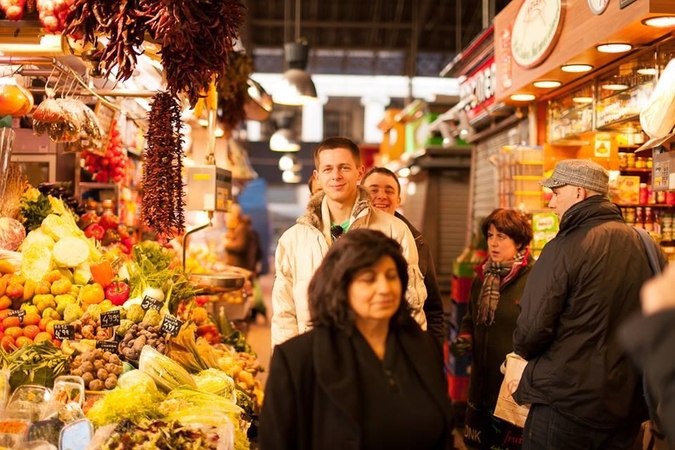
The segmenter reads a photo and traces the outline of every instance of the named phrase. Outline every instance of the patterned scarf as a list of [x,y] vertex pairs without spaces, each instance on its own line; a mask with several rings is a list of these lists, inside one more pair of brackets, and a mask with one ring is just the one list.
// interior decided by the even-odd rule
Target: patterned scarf
[[500,297],[500,286],[514,277],[518,272],[527,253],[527,249],[523,249],[516,254],[513,260],[501,262],[495,262],[488,258],[483,267],[484,279],[478,302],[478,323],[488,326],[493,325],[495,313]]

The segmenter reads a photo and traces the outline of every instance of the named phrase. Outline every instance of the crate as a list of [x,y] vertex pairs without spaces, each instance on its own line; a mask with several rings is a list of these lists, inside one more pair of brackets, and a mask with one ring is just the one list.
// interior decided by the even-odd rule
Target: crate
[[448,375],[448,393],[453,402],[466,402],[468,399],[468,391],[469,381],[470,377],[466,376],[460,376]]
[[469,300],[471,288],[473,281],[473,277],[460,277],[453,275],[451,278],[451,297],[455,302],[462,303],[467,303]]

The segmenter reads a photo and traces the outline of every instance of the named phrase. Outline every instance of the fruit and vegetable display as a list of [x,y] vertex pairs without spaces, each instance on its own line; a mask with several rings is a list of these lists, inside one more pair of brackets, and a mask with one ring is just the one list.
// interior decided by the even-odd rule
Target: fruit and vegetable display
[[[0,372],[0,407],[6,407],[0,422],[2,445],[11,448],[39,438],[58,447],[58,436],[67,435],[68,428],[91,424],[91,448],[110,449],[160,448],[249,449],[249,427],[262,407],[263,393],[257,374],[263,370],[245,338],[220,311],[216,317],[196,301],[199,292],[190,282],[175,252],[154,241],[135,242],[121,237],[125,231],[114,214],[89,212],[77,217],[66,203],[68,195],[58,198],[59,188],[53,186],[48,190],[28,189],[21,198],[21,213],[15,222],[0,223],[2,228],[17,227],[22,233],[14,232],[17,259],[0,259],[0,363],[5,370]],[[106,240],[105,235],[111,230],[121,235],[119,239]]]

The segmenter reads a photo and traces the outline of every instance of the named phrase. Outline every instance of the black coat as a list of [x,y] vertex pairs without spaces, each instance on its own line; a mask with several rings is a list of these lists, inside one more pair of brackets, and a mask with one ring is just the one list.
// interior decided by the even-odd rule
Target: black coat
[[658,403],[660,424],[669,441],[675,443],[675,357],[675,326],[675,309],[669,309],[645,318],[636,318],[626,323],[622,328],[620,333],[621,341],[628,350],[635,361],[639,363],[645,373],[646,378],[653,401],[655,407]]
[[418,252],[419,262],[418,264],[421,272],[424,277],[424,282],[427,292],[427,296],[423,308],[427,321],[427,330],[442,343],[447,339],[447,335],[444,317],[444,307],[437,280],[434,263],[429,246],[424,240],[421,233],[402,215],[397,212],[395,216],[404,222],[408,227],[413,235]]
[[[282,449],[295,450],[347,450],[360,448],[361,427],[368,421],[361,416],[357,370],[350,339],[346,334],[319,327],[275,347],[266,387],[264,404],[260,419],[259,434],[260,450]],[[454,425],[446,381],[443,370],[442,352],[437,342],[427,333],[416,327],[397,331],[399,346],[407,358],[412,361],[421,381],[438,403],[446,418],[446,449],[453,449],[452,429]]]
[[516,321],[520,311],[519,302],[534,262],[532,256],[528,254],[523,266],[514,277],[500,286],[500,299],[495,312],[495,322],[489,326],[478,323],[478,302],[484,279],[482,272],[482,267],[477,268],[478,276],[474,279],[471,289],[467,312],[462,321],[460,329],[460,335],[466,333],[472,336],[472,360],[471,375],[469,384],[468,401],[477,408],[490,410],[494,409],[504,376],[500,371],[500,367],[505,360],[507,354],[513,352],[512,339],[513,333],[516,327]]
[[611,429],[644,420],[645,412],[640,376],[625,354],[617,338],[618,327],[626,318],[640,310],[639,289],[652,273],[641,239],[631,227],[625,224],[618,208],[602,196],[592,196],[572,206],[563,216],[558,235],[546,245],[531,272],[520,303],[521,309],[513,339],[515,352],[529,361],[514,397],[520,404],[535,403],[546,404],[572,419],[591,427]]

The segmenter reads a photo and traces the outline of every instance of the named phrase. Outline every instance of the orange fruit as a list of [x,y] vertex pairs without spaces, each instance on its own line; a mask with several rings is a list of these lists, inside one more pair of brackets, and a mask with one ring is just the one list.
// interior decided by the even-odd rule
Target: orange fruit
[[14,326],[5,329],[5,336],[9,336],[16,340],[19,337],[23,336],[23,331],[20,327],[16,326]]
[[47,324],[46,327],[46,331],[52,336],[54,336],[54,326],[57,324],[65,324],[65,321],[59,321],[53,320]]
[[12,317],[7,317],[2,320],[2,326],[7,329],[7,328],[14,327],[19,327],[21,324],[21,320],[16,316],[10,316]]
[[53,339],[52,341],[53,345],[57,347],[61,347],[62,343],[62,341],[61,340]]
[[55,320],[49,317],[47,317],[41,319],[38,325],[40,330],[44,332],[47,328],[47,324],[52,321]]
[[5,310],[10,308],[12,304],[12,301],[8,296],[4,295],[0,298],[0,310]]
[[24,316],[23,323],[25,325],[38,325],[42,319],[40,315],[36,313],[28,313]]
[[0,341],[0,345],[5,351],[9,352],[13,351],[15,346],[16,346],[15,340],[10,336],[4,336]]
[[50,334],[44,331],[40,332],[33,338],[33,340],[35,343],[48,340],[51,341],[52,337]]
[[29,338],[24,336],[21,336],[16,339],[16,346],[18,347],[22,347],[25,345],[31,345],[33,344],[33,340]]
[[5,309],[0,311],[0,321],[3,320],[9,316],[9,314],[13,311],[10,309]]
[[40,333],[40,328],[36,325],[27,325],[23,327],[23,336],[24,336],[30,339],[34,339],[36,335]]

